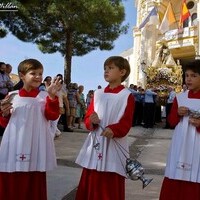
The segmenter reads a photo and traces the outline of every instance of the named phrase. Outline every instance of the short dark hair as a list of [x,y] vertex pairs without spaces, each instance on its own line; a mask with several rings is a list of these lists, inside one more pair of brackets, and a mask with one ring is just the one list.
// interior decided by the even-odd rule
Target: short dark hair
[[51,76],[46,76],[44,80],[43,79],[44,82],[48,80],[46,79],[52,79]]
[[63,80],[63,75],[61,74],[57,74],[56,77],[61,77]]
[[20,63],[18,67],[18,73],[20,72],[25,75],[28,71],[33,70],[39,69],[43,69],[43,66],[38,60],[34,59],[27,59],[21,62]]
[[0,62],[0,67],[3,65],[7,65],[3,62]]
[[107,65],[109,65],[113,63],[121,70],[125,69],[126,71],[126,73],[122,78],[121,82],[125,81],[128,76],[129,76],[130,72],[130,66],[128,60],[120,56],[113,56],[109,57],[109,58],[105,60],[104,64],[104,68]]
[[185,71],[190,70],[194,72],[195,73],[196,73],[200,74],[200,60],[198,59],[192,61],[187,64],[186,63],[185,70]]

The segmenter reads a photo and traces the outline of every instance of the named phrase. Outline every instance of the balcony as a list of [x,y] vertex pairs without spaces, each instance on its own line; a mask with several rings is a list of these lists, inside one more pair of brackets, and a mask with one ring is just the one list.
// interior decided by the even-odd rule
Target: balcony
[[195,47],[198,41],[197,42],[198,34],[198,30],[197,26],[193,26],[189,27],[186,27],[181,30],[175,29],[167,32],[161,39],[161,40],[165,40],[174,58],[179,58],[185,56],[189,58],[191,58],[195,56]]
[[198,31],[197,26],[192,26],[190,27],[186,27],[180,30],[178,29],[171,30],[165,33],[165,34],[162,39],[164,39],[168,42],[171,41],[178,40],[186,38],[193,38],[198,36]]

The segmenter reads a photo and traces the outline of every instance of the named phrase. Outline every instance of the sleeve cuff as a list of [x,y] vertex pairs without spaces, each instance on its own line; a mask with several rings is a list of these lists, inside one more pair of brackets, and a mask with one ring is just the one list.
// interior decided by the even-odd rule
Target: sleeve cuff
[[58,97],[56,95],[54,99],[50,99],[50,97],[48,95],[46,99],[48,104],[54,104],[58,102]]

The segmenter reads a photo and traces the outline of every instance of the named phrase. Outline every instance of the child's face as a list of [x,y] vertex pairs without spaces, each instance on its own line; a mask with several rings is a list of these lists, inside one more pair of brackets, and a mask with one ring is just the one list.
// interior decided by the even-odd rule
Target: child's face
[[46,81],[47,85],[50,85],[52,80],[52,78],[47,78]]
[[122,70],[118,69],[120,68],[118,67],[112,63],[108,66],[105,66],[104,69],[104,78],[107,82],[112,83],[119,83],[121,84],[122,77],[125,75],[126,71],[124,69]]
[[21,74],[21,78],[24,84],[24,88],[26,88],[28,90],[34,89],[39,87],[43,79],[42,74],[43,76],[43,69],[35,69],[37,70],[32,70],[28,71],[25,75]]
[[191,70],[187,70],[185,73],[185,82],[189,90],[198,91],[200,90],[200,74],[198,73],[196,73]]

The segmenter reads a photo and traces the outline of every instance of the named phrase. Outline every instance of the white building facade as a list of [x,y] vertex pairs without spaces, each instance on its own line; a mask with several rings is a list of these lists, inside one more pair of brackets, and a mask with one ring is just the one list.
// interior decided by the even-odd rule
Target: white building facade
[[[173,57],[176,62],[180,62],[184,70],[184,65],[188,62],[194,59],[198,59],[200,56],[200,41],[199,37],[200,29],[200,0],[186,0],[186,4],[188,9],[190,13],[190,17],[184,21],[182,29],[178,28],[179,21],[181,13],[182,0],[175,0],[171,1],[167,0],[135,0],[135,5],[137,9],[137,18],[136,25],[133,29],[134,48],[127,50],[120,55],[128,59],[131,66],[131,73],[126,83],[127,86],[131,84],[131,83],[136,84],[145,88],[146,83],[146,79],[144,71],[145,67],[150,66],[154,62],[155,56],[156,51],[161,44],[165,44],[169,49]],[[171,24],[168,31],[166,31],[163,35],[159,29],[167,8],[169,4],[171,2],[172,9],[174,13],[175,19],[175,23]],[[158,14],[159,24],[146,24],[143,28],[139,29],[139,27],[149,14],[154,7],[156,7]]]

